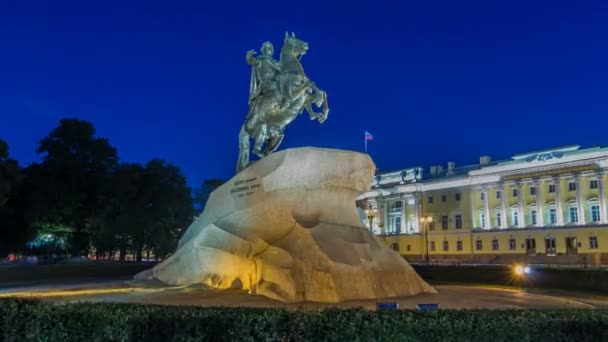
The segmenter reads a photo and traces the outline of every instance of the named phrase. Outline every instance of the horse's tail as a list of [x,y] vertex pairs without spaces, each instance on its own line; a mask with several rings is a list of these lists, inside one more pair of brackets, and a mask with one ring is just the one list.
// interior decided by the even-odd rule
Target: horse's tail
[[246,168],[249,162],[250,144],[249,140],[249,136],[245,128],[246,122],[241,128],[239,135],[239,156],[237,164],[237,170],[236,168],[237,173]]

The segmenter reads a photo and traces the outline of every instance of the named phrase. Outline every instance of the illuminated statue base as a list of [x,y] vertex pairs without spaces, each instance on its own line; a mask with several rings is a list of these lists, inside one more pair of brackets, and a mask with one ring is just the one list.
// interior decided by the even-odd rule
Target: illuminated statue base
[[201,284],[217,289],[240,288],[248,292],[287,302],[313,301],[318,302],[339,302],[349,300],[395,297],[435,292],[402,257],[390,249],[363,226],[355,204],[355,199],[358,194],[369,189],[375,166],[368,155],[349,151],[309,148],[297,148],[274,153],[252,164],[212,193],[203,212],[184,234],[175,253],[168,259],[155,267],[136,276],[138,280],[155,279],[169,285],[188,286]]

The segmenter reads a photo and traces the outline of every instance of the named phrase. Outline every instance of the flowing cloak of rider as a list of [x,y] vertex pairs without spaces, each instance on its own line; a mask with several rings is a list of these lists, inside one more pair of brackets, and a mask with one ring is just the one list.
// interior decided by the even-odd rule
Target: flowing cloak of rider
[[278,94],[279,89],[276,77],[280,71],[278,63],[273,57],[274,50],[273,45],[269,42],[265,42],[262,46],[261,50],[262,54],[258,57],[253,56],[254,52],[250,51],[247,55],[247,61],[252,67],[250,86],[249,105],[251,106],[258,96],[270,93]]

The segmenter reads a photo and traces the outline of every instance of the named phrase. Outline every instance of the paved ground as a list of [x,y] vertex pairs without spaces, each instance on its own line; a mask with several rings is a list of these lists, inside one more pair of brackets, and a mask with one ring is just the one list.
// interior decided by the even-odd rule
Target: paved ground
[[599,308],[608,309],[608,297],[589,294],[558,291],[513,289],[492,287],[451,285],[437,285],[438,294],[422,295],[381,300],[370,300],[352,301],[336,304],[307,303],[287,304],[258,296],[253,296],[237,290],[219,291],[204,289],[189,290],[146,287],[137,287],[121,281],[110,281],[90,283],[73,283],[58,285],[46,285],[6,288],[0,290],[0,297],[20,297],[35,298],[56,302],[123,302],[171,305],[222,306],[313,308],[336,307],[363,307],[371,309],[375,308],[376,302],[385,301],[398,302],[400,308],[415,309],[418,303],[438,303],[443,309],[497,309],[564,308],[584,308],[588,309]]

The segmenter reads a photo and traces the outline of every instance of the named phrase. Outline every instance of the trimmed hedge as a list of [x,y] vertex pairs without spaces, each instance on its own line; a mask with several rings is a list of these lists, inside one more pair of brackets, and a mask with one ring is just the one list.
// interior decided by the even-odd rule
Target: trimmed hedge
[[608,310],[499,310],[495,311],[481,310],[462,311],[450,310],[423,312],[405,310],[383,311],[371,311],[360,309],[326,309],[321,311],[274,309],[163,306],[154,305],[91,303],[57,304],[3,298],[0,302],[0,341],[180,341],[197,340],[220,341],[450,341],[458,340],[491,341],[608,341]]

